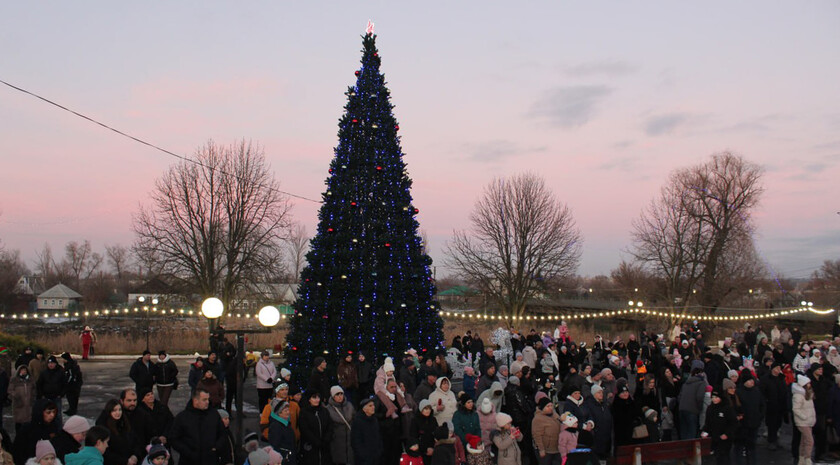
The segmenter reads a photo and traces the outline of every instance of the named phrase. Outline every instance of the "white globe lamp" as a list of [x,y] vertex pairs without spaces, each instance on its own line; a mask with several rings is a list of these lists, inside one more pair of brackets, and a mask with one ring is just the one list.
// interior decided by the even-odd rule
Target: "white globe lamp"
[[205,300],[204,300],[201,306],[201,310],[205,317],[212,319],[218,318],[222,316],[224,310],[224,306],[223,302],[219,299],[215,297],[211,297]]
[[273,306],[266,306],[261,308],[258,314],[258,319],[261,325],[268,327],[272,327],[278,324],[280,318],[280,314],[277,308]]

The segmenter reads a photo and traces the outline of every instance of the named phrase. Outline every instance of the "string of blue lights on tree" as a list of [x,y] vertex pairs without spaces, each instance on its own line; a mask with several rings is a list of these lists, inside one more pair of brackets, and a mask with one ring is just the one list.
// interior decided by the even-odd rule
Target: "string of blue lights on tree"
[[430,350],[443,347],[442,321],[438,313],[440,307],[434,299],[435,289],[430,267],[431,261],[418,234],[417,208],[413,205],[410,190],[412,182],[408,176],[398,135],[399,125],[393,114],[389,91],[380,70],[380,58],[375,44],[376,36],[371,30],[363,38],[362,67],[356,71],[356,85],[348,88],[346,110],[339,122],[339,142],[329,169],[317,231],[307,256],[308,264],[302,272],[298,298],[294,305],[295,315],[286,342],[286,358],[291,367],[303,371],[319,355],[334,363],[345,353],[363,351],[367,357],[381,361],[385,354],[395,356],[410,348]]

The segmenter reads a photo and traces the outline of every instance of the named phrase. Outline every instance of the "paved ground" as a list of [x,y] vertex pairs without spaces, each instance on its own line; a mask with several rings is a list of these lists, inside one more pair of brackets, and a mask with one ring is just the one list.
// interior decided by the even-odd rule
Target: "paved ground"
[[[79,413],[93,423],[102,410],[107,400],[119,397],[119,393],[122,389],[135,387],[128,375],[130,365],[136,359],[132,358],[117,359],[111,357],[101,360],[80,361],[85,381],[79,404]],[[189,396],[189,388],[187,381],[190,360],[195,360],[191,357],[187,359],[173,359],[178,367],[180,388],[172,393],[169,405],[175,415],[186,406]],[[244,390],[245,416],[243,423],[245,430],[257,431],[259,427],[259,415],[256,408],[257,398],[254,378],[251,376],[245,380]],[[4,412],[3,427],[13,435],[14,427],[11,416],[11,408],[6,408]],[[66,399],[62,409],[67,410]]]
[[[117,397],[122,389],[134,386],[128,375],[129,368],[134,359],[130,358],[119,359],[111,357],[102,360],[80,361],[85,380],[79,407],[79,414],[93,422],[100,413],[108,399]],[[794,463],[790,452],[791,429],[790,425],[783,425],[780,443],[784,445],[784,450],[772,452],[766,448],[766,438],[759,438],[757,462],[762,465],[780,464],[789,465]],[[245,430],[258,431],[259,416],[256,407],[257,399],[254,376],[245,379],[245,417],[243,423]],[[191,358],[187,359],[174,359],[179,369],[179,381],[182,388],[174,392],[170,401],[170,407],[175,415],[181,411],[188,401],[189,393],[187,378]],[[3,420],[4,428],[11,433],[15,430],[11,418],[11,408],[6,408]],[[714,460],[708,456],[702,463],[713,464]]]

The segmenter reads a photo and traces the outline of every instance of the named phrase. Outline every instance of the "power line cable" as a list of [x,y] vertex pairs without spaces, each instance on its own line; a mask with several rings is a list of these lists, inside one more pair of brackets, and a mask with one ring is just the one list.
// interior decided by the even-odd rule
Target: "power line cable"
[[[214,167],[208,166],[201,162],[168,150],[117,129],[46,98],[0,79],[0,83],[18,91],[24,93],[70,113],[74,115],[134,141],[152,148],[183,161],[197,165],[209,170],[218,172],[223,175],[236,178],[236,176]],[[307,201],[317,203],[322,203],[321,201],[295,194],[268,186],[261,184],[258,186],[271,190],[296,198]]]

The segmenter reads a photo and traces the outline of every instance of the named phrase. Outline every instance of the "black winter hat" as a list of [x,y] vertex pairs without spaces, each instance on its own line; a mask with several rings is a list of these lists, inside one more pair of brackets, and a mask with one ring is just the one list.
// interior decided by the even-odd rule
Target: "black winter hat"
[[545,408],[545,406],[551,403],[550,399],[546,397],[543,397],[538,401],[537,406],[538,410],[541,410]]
[[449,427],[445,424],[439,426],[435,429],[433,434],[435,440],[444,440],[449,438]]

